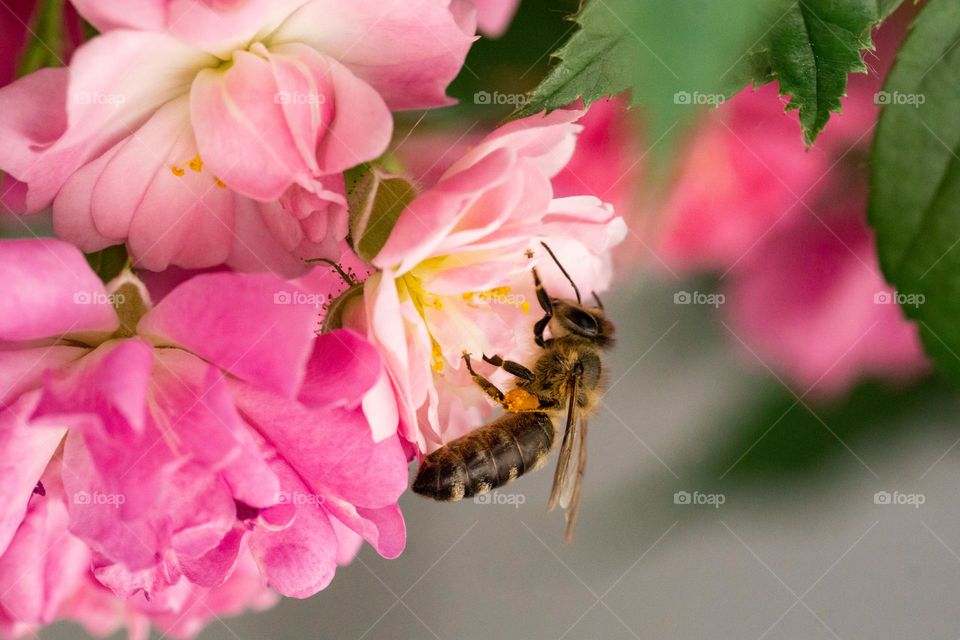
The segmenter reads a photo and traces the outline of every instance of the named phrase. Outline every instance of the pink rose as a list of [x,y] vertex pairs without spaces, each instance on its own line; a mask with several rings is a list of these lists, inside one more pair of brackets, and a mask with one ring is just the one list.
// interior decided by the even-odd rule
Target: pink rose
[[153,305],[144,285],[128,272],[105,288],[76,248],[57,240],[0,241],[0,279],[11,284],[0,293],[0,389],[0,448],[19,452],[0,463],[5,482],[0,487],[0,565],[25,567],[44,545],[69,545],[55,555],[64,566],[49,564],[30,567],[36,573],[1,591],[0,608],[16,623],[39,625],[55,617],[86,571],[121,598],[138,600],[141,612],[147,597],[153,612],[182,613],[184,604],[227,583],[243,562],[256,562],[265,583],[285,596],[306,597],[324,588],[364,538],[387,558],[402,552],[406,530],[396,500],[407,486],[406,456],[396,435],[374,434],[370,420],[397,414],[377,351],[360,335],[346,330],[315,336],[318,308],[326,299],[271,276],[216,272],[187,276]]
[[345,230],[342,170],[381,155],[392,134],[391,110],[433,107],[449,103],[443,89],[459,70],[473,39],[473,14],[446,0],[389,1],[357,0],[347,8],[332,0],[245,0],[231,3],[155,2],[93,2],[82,0],[77,7],[103,34],[78,48],[68,68],[41,70],[0,90],[0,169],[12,175],[19,208],[33,212],[53,203],[55,232],[87,252],[125,241],[137,265],[158,271],[170,265],[200,268],[227,262],[245,269],[297,271],[300,257],[333,256]]
[[381,271],[368,278],[364,286],[365,328],[371,341],[381,350],[400,402],[402,434],[425,452],[477,425],[490,406],[467,373],[460,357],[464,351],[523,360],[533,350],[532,329],[538,309],[532,287],[531,267],[538,262],[548,291],[557,296],[573,296],[569,285],[546,255],[539,242],[546,241],[555,250],[582,291],[604,291],[611,279],[608,249],[621,240],[626,228],[609,206],[590,196],[555,198],[550,180],[567,164],[574,150],[581,112],[560,110],[546,116],[538,115],[504,125],[456,160],[436,183],[422,191],[404,210],[386,243],[373,262]]

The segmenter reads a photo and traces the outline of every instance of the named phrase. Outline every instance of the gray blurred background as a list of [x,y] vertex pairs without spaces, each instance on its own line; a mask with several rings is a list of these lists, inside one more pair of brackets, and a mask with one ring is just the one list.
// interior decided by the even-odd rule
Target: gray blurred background
[[[387,562],[366,546],[351,566],[341,568],[329,589],[306,601],[286,600],[270,611],[213,622],[199,637],[204,640],[360,639],[529,640],[664,638],[758,639],[960,638],[960,511],[956,494],[960,457],[954,420],[957,404],[949,392],[932,381],[906,392],[865,385],[840,406],[821,406],[799,401],[737,344],[713,309],[672,304],[680,284],[636,281],[607,298],[622,339],[609,364],[612,386],[590,428],[590,452],[581,517],[573,544],[562,543],[562,515],[544,512],[552,473],[545,470],[502,489],[504,504],[436,504],[409,493],[401,501],[408,523],[408,549],[399,559]],[[923,495],[922,506],[875,504],[877,491]],[[44,640],[86,637],[76,626],[60,624],[42,633]],[[718,505],[675,504],[675,492],[709,494]]]

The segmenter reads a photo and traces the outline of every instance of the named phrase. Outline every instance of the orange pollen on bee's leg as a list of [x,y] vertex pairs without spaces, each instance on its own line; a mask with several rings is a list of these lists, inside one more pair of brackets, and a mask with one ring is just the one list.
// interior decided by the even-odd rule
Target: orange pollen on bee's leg
[[203,164],[202,158],[197,154],[194,158],[189,161],[188,165],[191,170],[198,173],[202,172]]
[[522,389],[517,388],[506,392],[503,402],[504,407],[510,412],[529,411],[537,409],[540,407],[539,399],[534,395]]

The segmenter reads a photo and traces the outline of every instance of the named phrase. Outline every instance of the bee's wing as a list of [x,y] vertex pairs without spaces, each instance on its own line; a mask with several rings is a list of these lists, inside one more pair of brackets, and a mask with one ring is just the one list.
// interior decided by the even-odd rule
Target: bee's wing
[[566,520],[565,539],[568,543],[572,537],[580,504],[582,480],[584,475],[586,460],[586,451],[587,421],[576,402],[578,394],[579,378],[574,376],[571,380],[566,425],[550,498],[547,509],[552,510],[559,504],[566,510]]
[[577,439],[577,464],[575,473],[573,473],[568,481],[569,489],[569,497],[565,500],[568,488],[564,488],[564,494],[561,498],[561,503],[566,510],[565,542],[570,542],[573,534],[580,505],[582,484],[585,470],[587,451],[587,437],[588,423],[585,416],[579,416],[576,427]]
[[565,429],[554,477],[552,488],[548,504],[548,511],[553,511],[560,502],[562,491],[568,476],[574,441],[574,428],[576,424],[576,400],[578,393],[579,380],[574,375],[571,379],[569,386],[570,390],[569,396]]

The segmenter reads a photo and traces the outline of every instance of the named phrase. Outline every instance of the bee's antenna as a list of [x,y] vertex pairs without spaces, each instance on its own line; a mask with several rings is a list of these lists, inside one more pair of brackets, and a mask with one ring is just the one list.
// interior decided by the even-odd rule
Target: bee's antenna
[[597,306],[601,311],[605,309],[601,300],[595,291],[591,292],[593,297],[597,304]]
[[541,244],[549,254],[562,273],[564,275],[575,291],[577,302],[581,304],[581,298],[579,290],[577,286],[571,277],[562,265],[554,253],[546,243],[541,242]]

